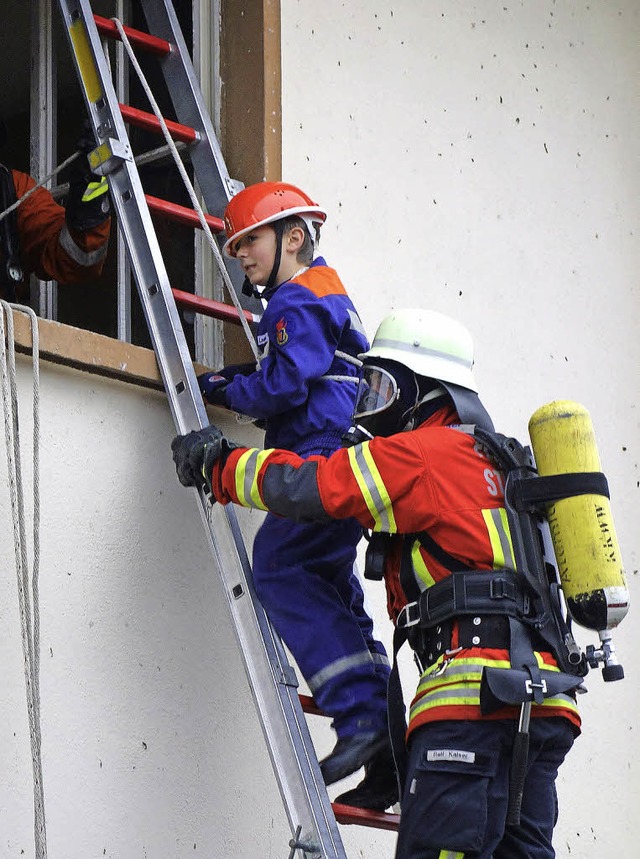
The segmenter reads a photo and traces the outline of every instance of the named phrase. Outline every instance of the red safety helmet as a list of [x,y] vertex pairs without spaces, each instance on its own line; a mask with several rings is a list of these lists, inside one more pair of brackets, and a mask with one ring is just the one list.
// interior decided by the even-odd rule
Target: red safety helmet
[[321,225],[326,219],[326,212],[321,208],[306,194],[300,189],[293,185],[281,182],[268,182],[264,181],[247,187],[233,196],[226,208],[224,215],[225,232],[228,239],[222,249],[228,256],[235,257],[233,244],[237,239],[256,228],[293,215],[301,217],[307,225],[311,237],[315,242],[315,225]]

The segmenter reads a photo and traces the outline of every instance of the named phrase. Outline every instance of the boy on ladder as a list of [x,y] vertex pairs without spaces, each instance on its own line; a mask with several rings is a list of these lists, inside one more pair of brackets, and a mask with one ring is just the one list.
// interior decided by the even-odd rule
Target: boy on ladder
[[[313,253],[326,213],[296,186],[279,182],[263,182],[245,188],[232,198],[225,212],[226,254],[239,260],[246,277],[245,287],[267,303],[256,334],[260,355],[258,365],[231,366],[198,378],[205,401],[257,418],[266,429],[265,448],[285,448],[307,459],[316,455],[328,456],[340,447],[343,433],[348,429],[358,386],[360,361],[355,356],[369,348],[361,321],[335,270]],[[355,520],[296,523],[268,512],[253,545],[253,575],[257,594],[274,627],[291,652],[319,707],[332,718],[338,740],[332,752],[320,763],[326,785],[336,782],[365,766],[390,757],[386,712],[386,691],[390,665],[384,647],[374,636],[372,621],[365,610],[361,585],[353,570],[362,529]],[[395,779],[390,779],[385,797],[377,797],[378,806],[387,807],[398,799]],[[260,455],[248,467],[259,467]]]

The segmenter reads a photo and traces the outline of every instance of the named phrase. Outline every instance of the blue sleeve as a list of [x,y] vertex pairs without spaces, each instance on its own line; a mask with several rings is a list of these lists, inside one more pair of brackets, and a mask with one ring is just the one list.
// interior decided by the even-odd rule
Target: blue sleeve
[[307,289],[294,283],[284,284],[268,303],[260,325],[260,334],[268,336],[268,353],[260,360],[260,370],[248,376],[235,378],[226,389],[228,402],[232,409],[256,418],[266,418],[286,412],[306,402],[310,384],[327,373],[332,364],[341,333],[340,321],[329,297],[319,298]]

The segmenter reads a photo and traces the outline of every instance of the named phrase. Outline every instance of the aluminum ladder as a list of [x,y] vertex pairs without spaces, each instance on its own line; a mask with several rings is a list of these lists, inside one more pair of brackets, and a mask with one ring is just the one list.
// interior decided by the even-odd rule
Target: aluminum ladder
[[[197,212],[145,194],[132,153],[125,123],[161,133],[158,117],[118,102],[101,37],[122,37],[114,21],[93,14],[89,0],[57,0],[89,116],[99,145],[91,156],[94,169],[108,177],[112,203],[126,247],[177,432],[184,433],[209,424],[175,302],[205,314],[246,326],[257,320],[252,311],[240,308],[239,287],[241,272],[235,261],[221,260],[226,268],[226,283],[236,291],[235,308],[171,288],[151,217],[151,211],[196,227],[200,226]],[[289,859],[346,859],[337,821],[397,830],[398,817],[330,804],[303,710],[317,713],[311,700],[299,695],[296,675],[253,590],[250,564],[233,506],[210,505],[203,493],[194,490],[223,586],[243,661],[292,833]],[[228,174],[171,0],[139,0],[151,34],[123,26],[131,46],[157,55],[178,122],[164,120],[173,139],[184,142],[207,213],[206,220],[212,232],[222,232],[221,216],[228,201],[239,187]]]

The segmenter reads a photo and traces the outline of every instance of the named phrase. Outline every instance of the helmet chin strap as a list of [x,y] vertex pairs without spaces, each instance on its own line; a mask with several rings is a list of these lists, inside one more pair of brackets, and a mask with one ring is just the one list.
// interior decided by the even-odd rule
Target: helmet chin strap
[[407,411],[403,417],[407,417],[407,422],[401,431],[409,431],[415,427],[418,414],[421,410],[420,420],[423,421],[438,409],[440,406],[436,406],[430,410],[421,409],[425,404],[441,398],[448,395],[446,390],[443,387],[437,386],[418,399],[412,408]]
[[268,300],[273,294],[278,285],[275,281],[280,267],[282,254],[282,243],[284,231],[284,219],[273,222],[272,226],[275,232],[276,244],[275,254],[273,266],[265,285],[253,285],[246,275],[242,286],[242,293],[248,296]]

